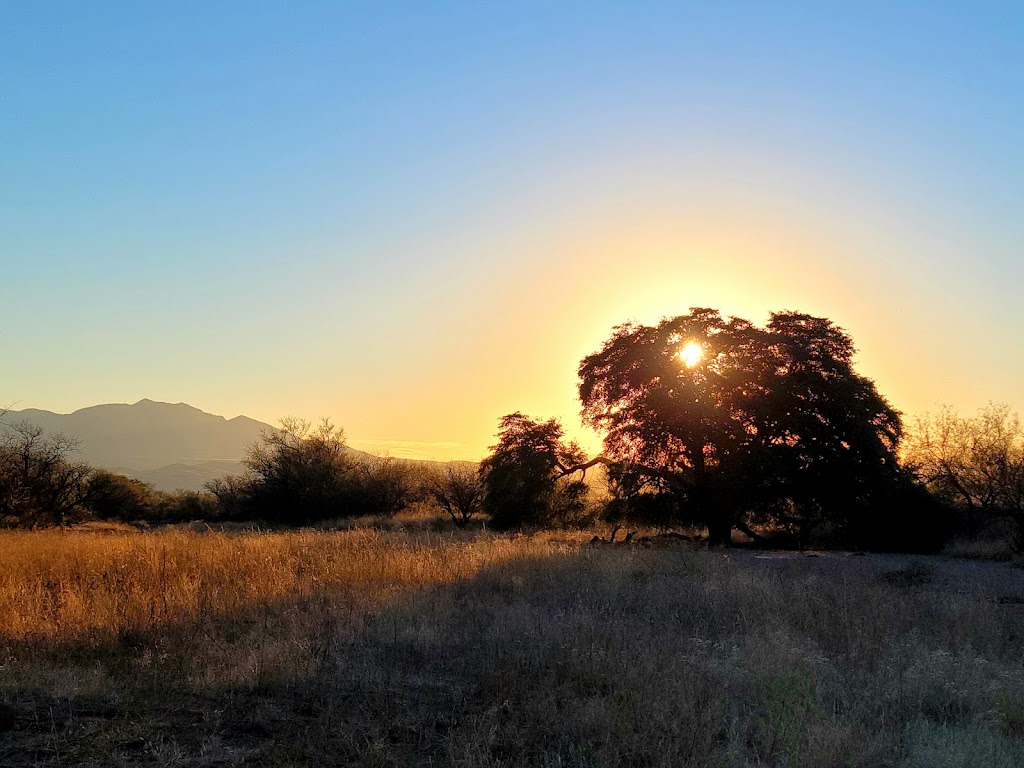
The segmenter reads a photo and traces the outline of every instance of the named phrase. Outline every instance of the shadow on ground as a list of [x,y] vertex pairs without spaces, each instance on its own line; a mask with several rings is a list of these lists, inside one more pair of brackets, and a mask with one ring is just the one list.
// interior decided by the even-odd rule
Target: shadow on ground
[[232,765],[689,766],[1024,765],[1024,599],[1021,571],[998,565],[977,567],[937,558],[811,556],[586,548],[574,553],[516,559],[452,581],[369,601],[328,588],[299,600],[282,600],[118,636],[97,635],[61,645],[33,639],[6,643],[6,686],[0,693],[0,765]]

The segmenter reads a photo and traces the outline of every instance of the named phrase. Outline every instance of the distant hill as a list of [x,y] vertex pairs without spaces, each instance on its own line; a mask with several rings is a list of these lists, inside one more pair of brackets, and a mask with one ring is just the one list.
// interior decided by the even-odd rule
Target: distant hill
[[9,412],[5,421],[27,421],[51,433],[59,432],[79,439],[78,460],[143,480],[162,490],[200,490],[207,481],[230,474],[240,474],[244,469],[240,462],[249,446],[259,439],[261,432],[274,429],[271,425],[243,416],[230,419],[207,413],[184,403],[171,404],[144,399],[134,404],[107,404],[84,408],[69,414],[62,414],[36,409]]
[[258,439],[262,431],[271,430],[273,426],[242,416],[230,419],[207,413],[184,403],[170,404],[143,399],[134,404],[106,404],[81,409],[70,414],[60,414],[34,409],[9,412],[7,421],[25,420],[50,432],[60,432],[79,439],[79,459],[106,468],[130,468],[134,470],[152,470],[174,464],[219,461],[238,462],[244,455],[246,448]]
[[[6,423],[25,421],[40,427],[49,433],[61,433],[79,439],[79,448],[75,459],[147,482],[161,490],[201,490],[208,480],[244,472],[241,460],[249,447],[259,439],[262,433],[273,430],[274,426],[243,416],[229,419],[203,411],[184,403],[172,404],[144,399],[134,404],[106,404],[84,408],[69,414],[62,414],[36,409],[7,412]],[[366,456],[364,452],[349,449],[353,455]]]
[[136,470],[125,467],[107,467],[112,471],[137,479],[150,484],[157,489],[171,491],[178,490],[201,491],[209,481],[230,475],[242,475],[246,468],[241,462],[219,461],[208,461],[210,462],[177,463],[154,469],[144,470]]

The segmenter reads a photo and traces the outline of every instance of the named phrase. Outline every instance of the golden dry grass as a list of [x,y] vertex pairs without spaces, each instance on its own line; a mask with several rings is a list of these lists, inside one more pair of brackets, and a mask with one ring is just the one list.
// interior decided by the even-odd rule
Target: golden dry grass
[[0,534],[0,765],[183,765],[724,766],[1018,766],[1024,762],[1024,587],[1019,570],[937,559],[756,557],[742,553],[585,547],[577,535],[518,536],[359,531],[248,533],[50,531]]
[[3,533],[0,560],[0,633],[8,640],[42,638],[66,641],[84,636],[139,631],[200,616],[225,615],[288,598],[302,598],[328,590],[365,600],[383,600],[396,590],[451,581],[512,558],[563,551],[567,545],[544,537],[452,539],[429,534],[407,535],[365,529],[342,532],[257,533],[241,535],[171,531],[154,534],[61,530]]

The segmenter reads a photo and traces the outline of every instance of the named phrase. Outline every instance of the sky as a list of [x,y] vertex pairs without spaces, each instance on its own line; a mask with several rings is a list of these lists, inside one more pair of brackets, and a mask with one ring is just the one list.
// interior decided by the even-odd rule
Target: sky
[[576,368],[621,322],[656,322],[700,305],[763,323],[771,311],[797,310],[828,317],[850,333],[858,349],[857,366],[908,419],[947,403],[968,414],[991,400],[1024,408],[1024,5],[1017,3],[557,2],[0,2],[0,404],[65,412],[105,402],[181,401],[224,416],[333,418],[354,446],[403,456],[476,459],[487,453],[501,415],[518,410],[539,418],[557,417],[592,452],[600,440],[580,427]]

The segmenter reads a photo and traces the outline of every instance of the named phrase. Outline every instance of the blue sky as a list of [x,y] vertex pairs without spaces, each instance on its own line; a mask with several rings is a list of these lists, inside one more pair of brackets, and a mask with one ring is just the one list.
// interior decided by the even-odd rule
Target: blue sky
[[181,400],[224,415],[334,417],[356,442],[440,456],[479,457],[503,412],[519,409],[576,424],[575,366],[619,321],[656,319],[702,304],[762,321],[771,309],[800,309],[830,316],[854,335],[864,372],[908,415],[949,402],[968,412],[991,399],[1023,404],[1024,152],[1024,9],[1013,3],[682,3],[32,3],[0,4],[0,257],[7,290],[0,308],[3,402],[62,411],[108,401]]

